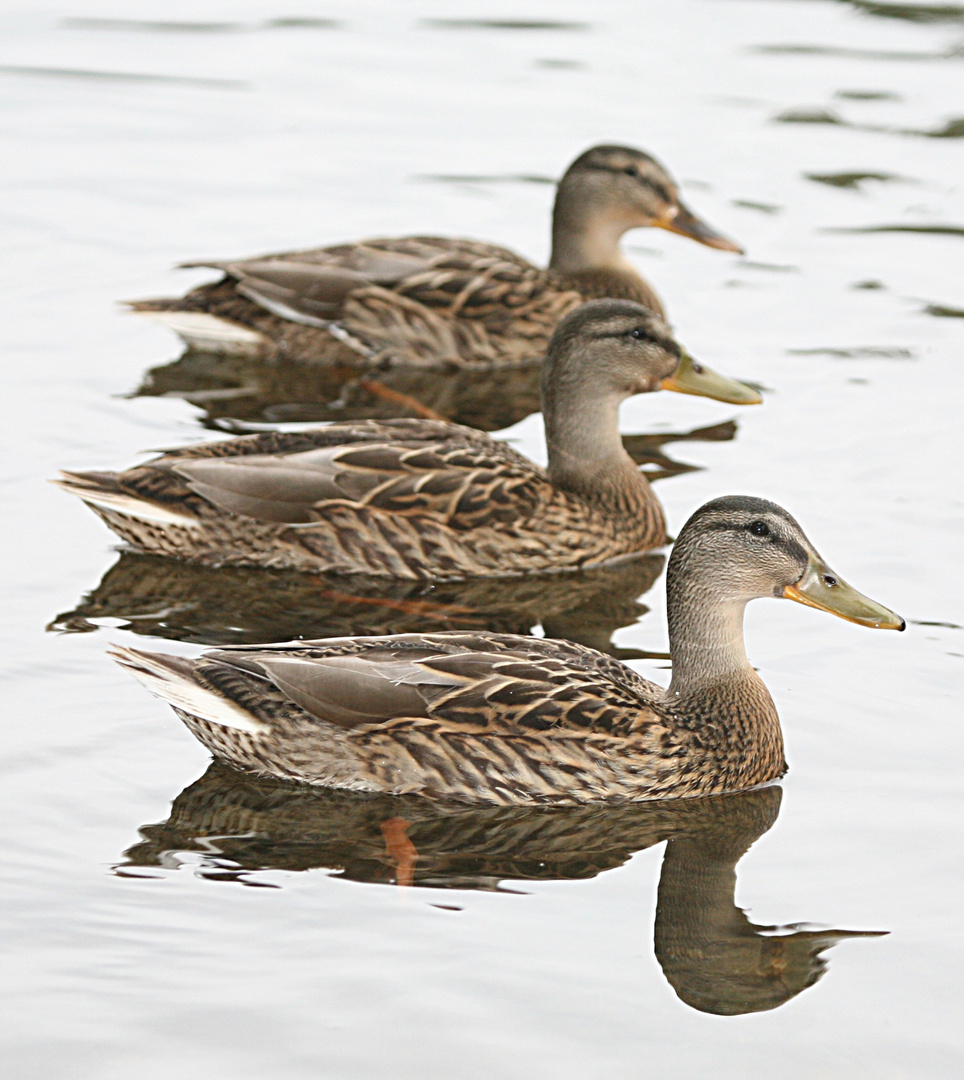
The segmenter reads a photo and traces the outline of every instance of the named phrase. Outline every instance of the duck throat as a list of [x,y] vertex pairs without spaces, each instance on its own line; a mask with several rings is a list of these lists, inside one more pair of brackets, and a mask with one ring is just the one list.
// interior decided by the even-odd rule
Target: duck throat
[[673,671],[670,693],[676,696],[688,696],[700,688],[757,677],[746,655],[744,642],[743,625],[746,600],[722,601],[709,589],[705,589],[673,572],[678,569],[671,563],[667,577],[667,600],[670,647],[673,665]]
[[616,514],[643,515],[664,537],[665,527],[661,509],[649,483],[624,449],[618,428],[618,407],[626,394],[600,392],[598,377],[584,371],[570,378],[544,380],[543,406],[548,456],[548,476],[554,487],[572,493],[584,501]]
[[746,655],[743,636],[744,600],[721,602],[719,597],[680,576],[671,562],[667,583],[670,649],[673,667],[672,680],[666,695],[666,708],[688,734],[689,753],[703,770],[715,774],[714,791],[737,790],[773,780],[785,772],[783,741],[777,710],[767,688],[751,666]]
[[620,251],[619,242],[624,233],[639,223],[612,209],[594,209],[584,201],[568,197],[568,192],[560,191],[553,213],[552,234],[552,250],[549,268],[563,275],[596,270],[612,270],[638,277],[636,271]]

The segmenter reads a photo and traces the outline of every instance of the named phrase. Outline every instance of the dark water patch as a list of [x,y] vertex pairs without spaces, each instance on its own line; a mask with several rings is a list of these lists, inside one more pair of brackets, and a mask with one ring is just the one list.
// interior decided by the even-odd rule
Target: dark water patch
[[774,44],[748,47],[750,52],[763,54],[809,56],[830,56],[851,59],[861,59],[891,61],[924,61],[958,59],[964,57],[964,51],[959,46],[943,52],[897,51],[862,49],[837,46],[790,44]]
[[773,117],[773,122],[782,123],[842,125],[845,123],[840,116],[831,110],[820,108],[791,108]]
[[543,59],[538,59],[534,62],[534,66],[541,68],[556,70],[572,70],[585,68],[587,65],[580,61],[571,59],[562,59],[547,58]]
[[420,20],[420,25],[433,28],[452,29],[489,29],[530,31],[537,30],[585,31],[591,28],[591,23],[559,20],[494,19],[478,18],[429,18]]
[[[934,138],[964,138],[964,118],[958,117],[952,118],[939,127],[933,129],[905,128],[876,124],[857,124],[847,121],[834,111],[820,107],[810,108],[790,108],[773,117],[773,122],[840,126],[856,131]],[[899,178],[868,173],[856,174],[858,178],[895,179]],[[810,176],[811,179],[821,179],[816,176]],[[851,175],[845,173],[839,175],[846,176]]]
[[838,99],[861,101],[889,101],[898,102],[903,99],[898,94],[887,91],[855,90],[839,90],[833,96]]
[[906,620],[913,625],[928,627],[946,628],[951,629],[960,630],[964,629],[964,626],[950,622],[942,621],[916,620],[910,619]]
[[121,18],[69,17],[62,20],[61,25],[68,28],[92,29],[113,31],[115,30],[157,32],[224,33],[244,29],[243,24],[228,22],[204,22],[145,20]]
[[955,23],[964,22],[964,6],[950,5],[913,4],[878,2],[874,0],[847,0],[848,5],[868,15],[920,23]]
[[267,20],[262,24],[267,28],[292,29],[329,29],[342,27],[343,23],[339,20],[327,18],[306,16],[294,16],[290,17],[278,17]]
[[916,359],[915,355],[911,350],[901,347],[856,347],[852,348],[819,347],[802,349],[787,349],[787,355],[802,356],[826,356],[837,359],[885,359],[908,360]]
[[920,132],[923,134],[933,138],[964,138],[964,118],[959,117],[950,119],[942,128],[931,131]]
[[908,128],[901,128],[884,125],[856,124],[849,124],[845,125],[855,130],[930,138],[964,138],[964,118],[957,117],[949,120],[942,126],[932,129]]
[[217,34],[253,31],[268,28],[334,28],[342,25],[338,20],[312,17],[279,17],[256,23],[147,20],[120,18],[70,17],[62,20],[61,25],[68,28],[116,31]]
[[557,181],[551,177],[538,174],[498,174],[494,175],[474,174],[419,174],[414,178],[424,181],[459,184],[526,183],[545,185],[555,185]]
[[888,173],[854,171],[825,174],[815,173],[808,173],[804,174],[807,179],[820,183],[840,188],[858,189],[861,183],[868,180],[883,182],[895,182],[904,179],[896,175]]
[[77,69],[40,67],[13,65],[0,65],[0,74],[19,75],[23,76],[105,82],[120,82],[150,84],[169,84],[232,89],[244,88],[250,84],[239,80],[185,76],[178,76],[138,73],[97,71]]
[[774,264],[744,259],[739,261],[737,265],[743,268],[785,273],[800,273],[800,267],[787,264]]
[[776,214],[781,212],[784,208],[780,205],[741,199],[734,199],[731,204],[738,207],[746,208],[769,214]]
[[[737,423],[731,420],[685,432],[664,432],[645,434],[626,435],[622,437],[623,446],[636,464],[642,466],[645,474],[650,481],[694,471],[698,471],[700,467],[675,460],[664,451],[663,447],[676,442],[695,441],[709,442],[732,441],[737,434]],[[754,385],[754,389],[763,389]]]
[[283,363],[265,362],[237,356],[231,357],[188,350],[178,361],[150,369],[134,396],[179,396],[204,412],[203,424],[220,428],[225,422],[311,422],[361,418],[386,419],[404,416],[436,416],[485,430],[502,430],[540,408],[541,361],[481,371],[473,369],[435,370],[403,365],[378,373],[342,364],[303,362],[289,358]]
[[952,225],[925,225],[885,224],[881,225],[852,227],[827,227],[820,231],[831,233],[864,234],[879,233],[914,233],[930,235],[964,236],[964,226]]
[[855,290],[882,290],[886,288],[883,282],[875,279],[869,279],[853,283],[850,287]]
[[964,308],[958,308],[945,305],[933,304],[927,304],[923,309],[923,313],[931,316],[945,318],[964,318]]

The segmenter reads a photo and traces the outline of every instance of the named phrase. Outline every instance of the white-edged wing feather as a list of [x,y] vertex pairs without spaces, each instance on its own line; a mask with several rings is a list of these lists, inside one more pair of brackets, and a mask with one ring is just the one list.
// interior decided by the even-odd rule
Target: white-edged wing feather
[[269,343],[261,333],[239,324],[208,313],[171,310],[138,310],[135,314],[162,324],[177,333],[187,347],[198,352],[210,352],[241,357],[259,357]]
[[160,504],[141,499],[134,495],[120,491],[99,490],[65,473],[63,479],[54,479],[50,482],[81,499],[89,505],[147,522],[163,525],[170,525],[188,528],[199,528],[203,523],[194,516]]
[[267,732],[269,728],[240,706],[195,681],[189,669],[190,662],[175,657],[149,653],[121,646],[113,646],[108,653],[132,674],[151,693],[178,709],[212,723],[257,735]]

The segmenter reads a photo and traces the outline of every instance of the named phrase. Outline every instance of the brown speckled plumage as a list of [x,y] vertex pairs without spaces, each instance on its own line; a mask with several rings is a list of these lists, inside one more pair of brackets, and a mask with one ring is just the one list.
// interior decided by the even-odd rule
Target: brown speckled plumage
[[[172,704],[198,739],[229,764],[255,773],[354,790],[498,804],[559,804],[701,796],[747,789],[777,779],[785,770],[780,722],[768,691],[747,660],[742,633],[743,610],[750,599],[809,588],[809,604],[817,594],[804,582],[813,565],[824,566],[790,514],[765,500],[733,497],[708,502],[685,524],[670,561],[666,591],[674,677],[668,690],[651,683],[614,658],[570,642],[486,633],[457,633],[337,639],[213,650],[193,661],[122,648],[113,655],[152,691]],[[873,604],[833,577],[839,600],[819,604],[849,618]],[[903,626],[898,618],[875,605],[878,621],[867,625]]]
[[543,395],[549,463],[544,471],[504,443],[472,429],[438,421],[412,420],[343,422],[303,433],[264,433],[186,447],[121,473],[67,472],[61,485],[84,500],[123,538],[140,550],[219,566],[250,565],[345,574],[360,573],[411,579],[501,576],[587,567],[664,543],[664,518],[653,490],[623,448],[618,431],[618,404],[633,393],[657,390],[679,369],[681,352],[662,321],[636,303],[595,300],[569,315],[554,333],[544,370]]
[[[711,733],[702,730],[701,715],[682,716],[668,710],[665,691],[606,655],[567,642],[502,635],[454,633],[340,640],[211,651],[191,665],[189,677],[206,690],[251,711],[266,728],[260,734],[241,731],[176,710],[195,736],[219,758],[246,771],[341,788],[500,804],[618,801],[712,794],[754,786],[783,772],[782,747],[729,746],[723,725]],[[338,716],[345,703],[324,674],[326,664],[339,657],[357,658],[387,681],[377,692],[396,693],[404,714],[385,719],[364,715],[371,707],[360,694],[356,723],[324,721],[325,709],[311,689],[317,676],[325,678],[326,692],[338,695]],[[134,670],[159,670],[166,659],[124,648],[117,657]],[[327,675],[337,680],[342,670],[333,666]],[[293,683],[304,671],[308,683]]]
[[504,247],[462,239],[421,236],[367,241],[263,256],[254,259],[193,262],[185,266],[210,266],[226,273],[219,282],[200,286],[181,298],[134,302],[133,310],[167,320],[194,347],[216,351],[237,347],[209,327],[201,337],[192,337],[189,320],[179,323],[171,315],[211,316],[257,333],[245,347],[265,357],[294,357],[348,365],[485,366],[508,365],[541,359],[556,323],[584,300],[608,297],[638,301],[663,317],[663,307],[655,293],[619,252],[618,238],[631,227],[661,226],[723,250],[740,251],[737,245],[708,228],[681,203],[675,184],[660,164],[640,151],[618,146],[600,146],[587,151],[572,164],[559,185],[553,219],[553,253],[545,271]]

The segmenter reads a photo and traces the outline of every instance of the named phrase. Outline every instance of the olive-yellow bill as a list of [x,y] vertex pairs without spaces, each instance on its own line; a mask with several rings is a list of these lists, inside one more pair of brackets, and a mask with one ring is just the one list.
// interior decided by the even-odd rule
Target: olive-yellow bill
[[713,229],[680,202],[666,217],[655,220],[653,224],[668,231],[688,237],[712,248],[743,254],[744,250],[739,244]]
[[662,389],[706,397],[732,404],[748,405],[761,403],[763,399],[759,392],[743,383],[727,377],[696,361],[684,350],[676,371],[670,376],[662,380],[660,385]]
[[805,573],[796,583],[785,587],[782,595],[786,598],[811,607],[834,614],[849,621],[872,628],[905,630],[905,620],[894,612],[860,593],[831,570],[816,552],[809,552],[809,564]]

